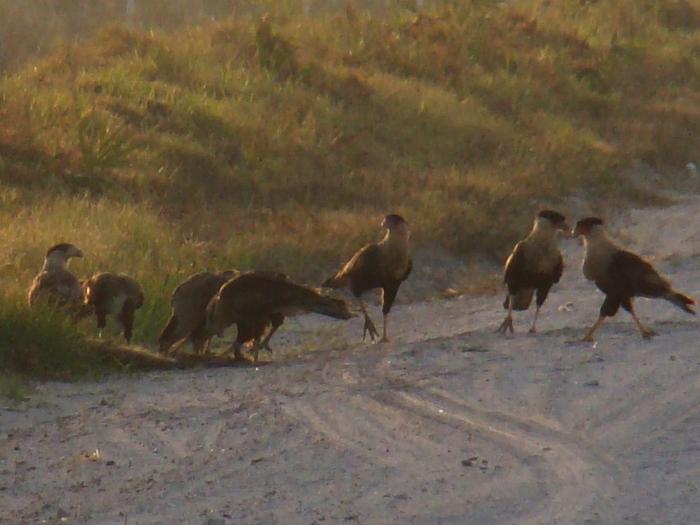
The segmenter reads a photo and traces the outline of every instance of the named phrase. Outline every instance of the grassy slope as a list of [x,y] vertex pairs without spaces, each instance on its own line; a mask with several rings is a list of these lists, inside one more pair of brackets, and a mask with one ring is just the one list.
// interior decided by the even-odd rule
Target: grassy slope
[[546,7],[539,2],[480,2],[417,13],[398,9],[380,18],[354,9],[312,20],[273,13],[261,22],[230,21],[168,35],[107,28],[90,45],[64,45],[51,56],[0,80],[0,233],[5,245],[0,262],[0,285],[12,304],[19,304],[47,246],[62,239],[77,243],[88,255],[74,267],[80,276],[99,269],[129,272],[143,282],[148,302],[138,321],[137,339],[152,341],[167,314],[169,292],[183,276],[203,268],[264,267],[283,270],[294,277],[316,283],[358,244],[375,237],[379,218],[388,211],[403,213],[412,225],[419,247],[441,246],[456,253],[479,252],[501,257],[538,204],[555,205],[562,197],[581,190],[615,199],[634,196],[615,176],[620,168],[640,159],[662,170],[698,157],[700,117],[700,1],[598,1],[561,0]]

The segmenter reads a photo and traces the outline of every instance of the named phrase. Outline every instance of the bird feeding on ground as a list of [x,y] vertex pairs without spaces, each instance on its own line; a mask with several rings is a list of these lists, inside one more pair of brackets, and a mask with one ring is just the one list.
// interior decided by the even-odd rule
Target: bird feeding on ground
[[264,349],[270,351],[269,342],[274,333],[284,321],[285,317],[305,312],[312,312],[338,319],[350,319],[352,315],[344,301],[325,296],[310,288],[293,282],[282,274],[270,272],[246,272],[228,281],[213,297],[206,310],[206,320],[198,337],[208,340],[215,335],[222,336],[226,327],[236,324],[238,332],[235,340],[231,347],[237,361],[243,359],[241,350],[244,344],[252,343],[253,360],[257,361],[259,350]]
[[100,338],[106,325],[106,316],[112,316],[127,342],[130,343],[132,336],[135,312],[143,305],[144,297],[139,283],[127,275],[103,272],[94,275],[83,283],[83,289],[85,305],[93,309],[96,319]]
[[199,337],[197,330],[205,321],[207,305],[225,283],[232,278],[240,274],[238,270],[226,270],[218,273],[208,272],[201,272],[191,276],[177,287],[174,291],[171,300],[171,316],[162,331],[158,340],[160,352],[165,353],[169,351],[173,345],[179,346],[189,340],[192,344],[195,353],[201,353],[204,349],[206,341]]

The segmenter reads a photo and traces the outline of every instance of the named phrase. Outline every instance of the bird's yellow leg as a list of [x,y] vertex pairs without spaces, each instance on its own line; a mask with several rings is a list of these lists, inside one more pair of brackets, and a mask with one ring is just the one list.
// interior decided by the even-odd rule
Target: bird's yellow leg
[[381,339],[380,342],[388,342],[390,341],[387,334],[388,322],[388,314],[384,313],[386,314],[383,314],[383,334]]
[[538,305],[537,305],[532,325],[529,331],[531,333],[535,333],[537,332],[536,328],[536,324],[539,314],[540,310],[540,306]]
[[182,347],[190,338],[193,347],[194,352],[199,355],[205,355],[209,353],[211,341],[211,336],[204,339],[193,339],[190,337],[185,337],[176,343],[176,348]]
[[269,346],[269,342],[272,337],[279,327],[280,326],[273,326],[270,330],[266,335],[262,342],[260,343],[260,347],[267,350],[268,352],[272,353],[273,349]]
[[253,345],[252,351],[254,360],[257,364],[258,358],[258,354],[260,349],[264,349],[271,353],[272,353],[272,350],[268,343],[272,337],[279,327],[280,326],[272,326],[262,341],[256,340]]
[[238,341],[234,341],[230,347],[234,354],[234,359],[237,361],[243,361],[247,360],[243,357],[241,350],[241,345]]
[[600,326],[605,320],[605,316],[600,316],[594,324],[585,335],[582,340],[584,342],[592,342],[594,341],[593,337],[595,333]]
[[630,313],[634,320],[641,334],[644,339],[648,339],[654,336],[659,335],[655,331],[643,325],[632,307],[630,309]]
[[368,332],[373,343],[379,335],[377,330],[374,324],[368,314],[365,307],[364,303],[361,298],[358,298],[359,304],[364,317],[363,340],[364,341]]
[[512,316],[512,308],[514,297],[511,293],[508,297],[508,313],[506,317],[499,327],[497,328],[496,332],[505,335],[509,329],[511,333],[514,333],[514,330]]

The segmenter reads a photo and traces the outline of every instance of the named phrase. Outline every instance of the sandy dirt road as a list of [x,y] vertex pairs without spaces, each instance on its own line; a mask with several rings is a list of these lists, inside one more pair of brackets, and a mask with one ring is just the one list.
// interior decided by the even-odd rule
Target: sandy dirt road
[[[566,275],[545,306],[538,335],[526,334],[531,312],[516,317],[517,334],[505,338],[492,332],[502,319],[501,297],[469,297],[400,306],[393,311],[395,341],[385,345],[360,344],[361,319],[343,324],[310,316],[290,320],[274,346],[287,358],[259,368],[174,371],[113,378],[99,383],[41,385],[30,402],[17,409],[0,409],[0,523],[191,524],[683,524],[700,523],[700,323],[664,302],[638,301],[639,314],[661,333],[651,341],[642,341],[629,317],[622,313],[601,330],[597,346],[572,344],[594,320],[603,297],[580,274],[581,246],[568,241]],[[680,290],[700,298],[700,202],[695,197],[668,208],[634,211],[616,221],[617,237],[646,255],[658,254],[656,262]]]

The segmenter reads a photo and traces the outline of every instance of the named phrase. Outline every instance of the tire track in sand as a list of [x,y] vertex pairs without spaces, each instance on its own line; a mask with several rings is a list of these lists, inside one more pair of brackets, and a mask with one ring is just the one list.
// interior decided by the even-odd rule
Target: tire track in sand
[[434,421],[453,421],[470,433],[479,434],[512,451],[516,458],[526,464],[538,463],[544,466],[539,472],[548,474],[548,478],[539,480],[547,486],[547,494],[556,495],[556,502],[548,498],[541,502],[544,507],[527,516],[521,515],[511,523],[563,523],[579,512],[590,510],[594,504],[618,492],[628,476],[624,468],[584,444],[579,440],[547,426],[508,414],[478,409],[444,391],[437,389],[417,389],[410,391],[397,391],[387,397],[386,402],[423,416]]

